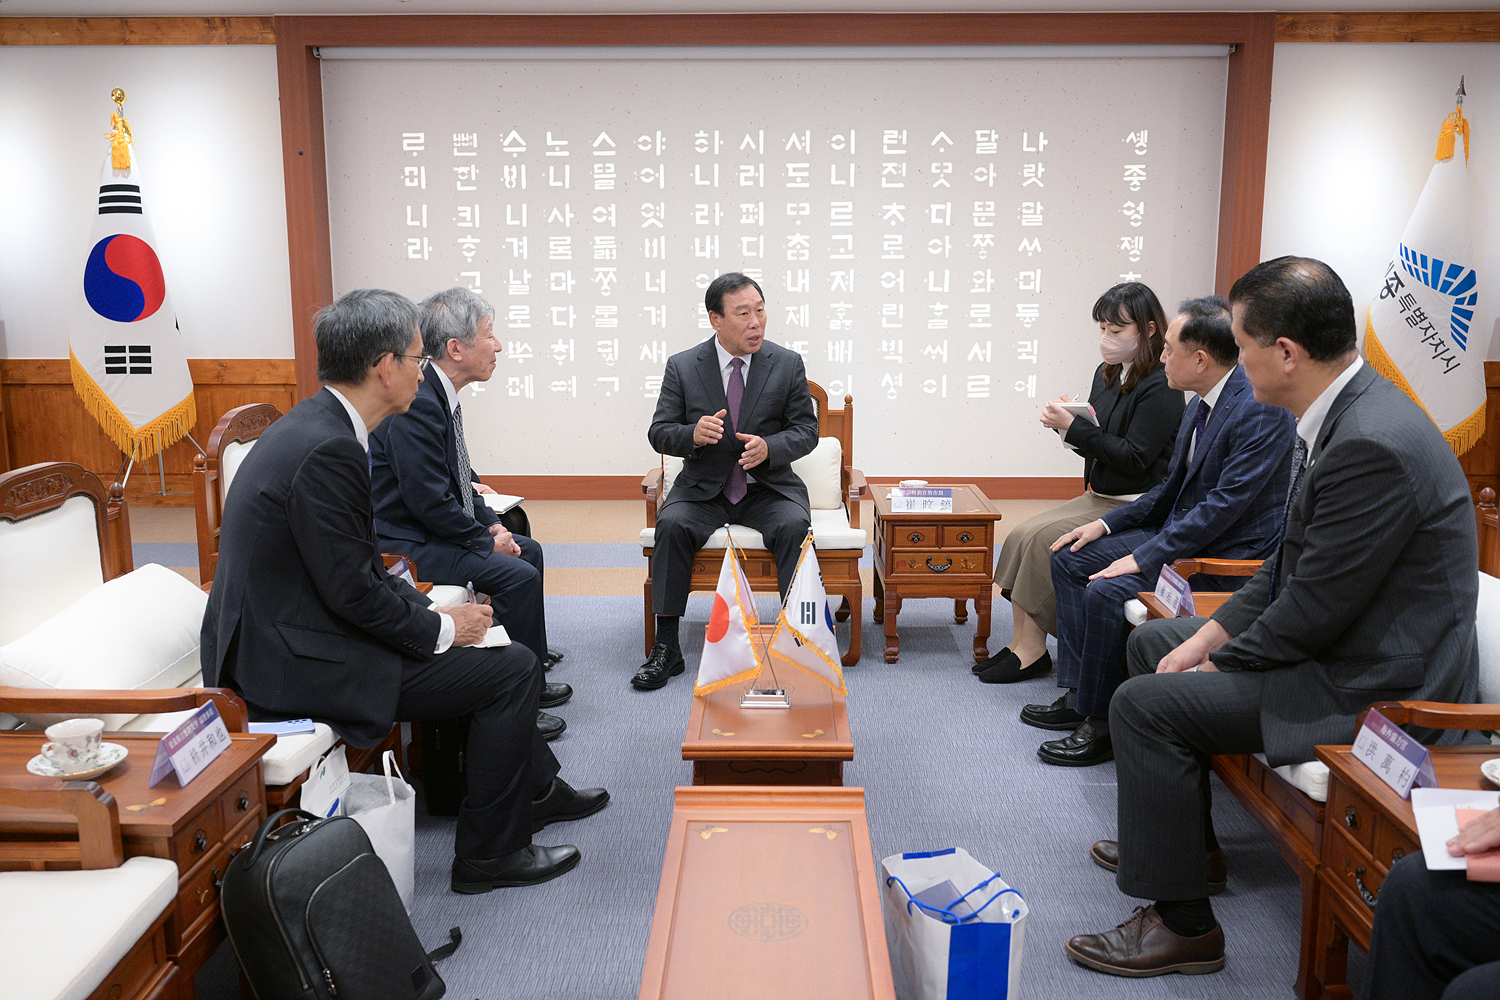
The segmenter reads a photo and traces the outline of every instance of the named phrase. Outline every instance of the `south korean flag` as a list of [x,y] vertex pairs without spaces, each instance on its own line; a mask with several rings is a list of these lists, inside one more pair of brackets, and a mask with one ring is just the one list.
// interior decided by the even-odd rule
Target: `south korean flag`
[[839,693],[846,693],[834,630],[834,624],[818,564],[812,537],[810,532],[804,542],[786,602],[777,621],[770,648],[771,657],[798,667],[822,681]]

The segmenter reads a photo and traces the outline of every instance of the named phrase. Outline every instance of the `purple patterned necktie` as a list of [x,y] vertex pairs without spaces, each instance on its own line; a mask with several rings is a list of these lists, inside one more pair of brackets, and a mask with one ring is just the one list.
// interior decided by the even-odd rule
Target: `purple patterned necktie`
[[[1189,451],[1189,463],[1202,439],[1210,409],[1206,401],[1200,397],[1194,416],[1193,424],[1190,432]],[[1176,505],[1174,500],[1173,507],[1170,511],[1163,525],[1163,529],[1172,524],[1175,519]]]
[[[730,362],[732,369],[726,389],[726,397],[729,420],[732,428],[738,431],[740,410],[744,392],[744,382],[742,372],[744,362],[743,358],[735,357]],[[737,504],[745,497],[747,490],[747,475],[745,469],[736,461],[729,472],[723,490],[724,496],[733,504]]]

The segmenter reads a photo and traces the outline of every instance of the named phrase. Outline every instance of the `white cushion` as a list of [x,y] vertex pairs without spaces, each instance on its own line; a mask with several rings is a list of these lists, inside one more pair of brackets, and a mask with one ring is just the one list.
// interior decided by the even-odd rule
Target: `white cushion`
[[1148,608],[1137,598],[1131,598],[1125,602],[1123,607],[1125,619],[1132,627],[1138,627],[1148,620]]
[[[5,995],[10,1000],[86,1000],[176,898],[179,872],[175,863],[162,858],[132,857],[118,868],[82,871],[0,872],[0,950],[0,969],[4,969]],[[65,924],[72,929],[66,937],[58,936],[57,929]]]
[[[95,588],[18,639],[0,648],[0,685],[53,690],[90,689],[154,689],[178,687],[199,671],[199,638],[207,596],[177,573],[155,564],[150,564]],[[131,715],[102,715],[108,729],[118,729]],[[63,717],[23,716],[41,727]]]
[[[1328,793],[1329,775],[1329,768],[1320,761],[1316,760],[1298,764],[1286,765],[1274,768],[1275,773],[1316,801],[1326,802]],[[1264,753],[1254,755],[1264,764],[1268,763]]]
[[0,521],[0,612],[0,645],[25,635],[38,624],[103,584],[95,504],[88,496],[74,496],[54,510],[18,522]]
[[1479,581],[1476,623],[1479,666],[1478,691],[1478,702],[1488,704],[1500,702],[1500,579],[1482,572],[1478,574]]
[[468,600],[467,588],[453,585],[434,585],[426,596],[431,600],[433,607],[452,607],[464,603]]
[[[820,550],[836,550],[863,549],[868,541],[866,530],[851,528],[843,510],[816,510],[811,511],[811,525],[814,535],[815,546]],[[743,549],[765,549],[764,540],[760,532],[740,525],[731,525],[727,528],[718,528],[702,547],[710,549],[726,547],[730,535]],[[639,540],[643,548],[654,547],[654,529],[647,527],[640,532]]]
[[227,496],[229,488],[240,466],[248,455],[257,440],[253,439],[246,442],[232,442],[222,448],[219,483],[221,503]]
[[[803,481],[808,490],[810,507],[815,510],[833,510],[843,508],[842,481],[842,455],[841,442],[836,438],[820,438],[813,452],[791,463],[791,468]],[[683,459],[673,456],[663,456],[663,477],[660,496],[664,498],[670,491],[683,466]]]

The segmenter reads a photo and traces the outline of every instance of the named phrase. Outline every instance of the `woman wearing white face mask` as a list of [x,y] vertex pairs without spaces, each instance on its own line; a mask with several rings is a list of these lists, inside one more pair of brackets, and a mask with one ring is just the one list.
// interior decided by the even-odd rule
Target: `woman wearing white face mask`
[[1145,284],[1130,282],[1111,287],[1094,305],[1092,314],[1100,329],[1099,352],[1105,362],[1096,369],[1088,401],[1098,418],[1096,424],[1063,408],[1066,396],[1046,403],[1039,417],[1043,426],[1060,432],[1065,443],[1084,456],[1085,494],[1029,519],[1011,530],[1001,550],[994,578],[1013,607],[1013,643],[972,668],[985,683],[1008,683],[1049,674],[1053,663],[1044,643],[1048,634],[1056,634],[1056,613],[1050,573],[1050,546],[1062,535],[1147,492],[1165,478],[1184,404],[1183,393],[1169,388],[1160,358],[1167,321],[1157,297]]

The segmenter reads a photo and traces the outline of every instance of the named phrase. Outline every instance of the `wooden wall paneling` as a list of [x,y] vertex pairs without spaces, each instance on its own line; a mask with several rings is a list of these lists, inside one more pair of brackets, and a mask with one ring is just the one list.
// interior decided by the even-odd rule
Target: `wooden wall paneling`
[[1473,448],[1459,458],[1470,484],[1471,492],[1477,501],[1480,489],[1488,487],[1500,494],[1500,361],[1485,361],[1486,392],[1486,428],[1483,435]]
[[1371,43],[1404,42],[1445,43],[1500,42],[1500,10],[1460,11],[1350,12],[1303,12],[1277,14],[1276,38],[1277,42],[1302,42],[1323,43],[1338,42]]
[[[71,385],[67,359],[11,359],[0,362],[0,403],[7,415],[7,437],[0,445],[8,451],[15,467],[46,461],[74,461],[95,473],[106,484],[113,482],[121,469],[122,454],[83,407]],[[189,360],[198,414],[192,436],[204,444],[220,414],[236,406],[252,402],[268,402],[284,412],[296,403],[295,380],[292,361],[276,359]],[[148,506],[191,506],[191,469],[197,447],[185,439],[163,453],[167,491],[177,494],[163,498],[144,495],[161,487],[155,457],[135,466],[125,496],[134,504]]]
[[1225,296],[1236,279],[1260,261],[1274,48],[1275,14],[1252,14],[1252,41],[1238,44],[1229,60],[1227,86],[1215,289]]
[[153,45],[274,44],[272,17],[0,17],[0,45],[114,45],[147,44]]

